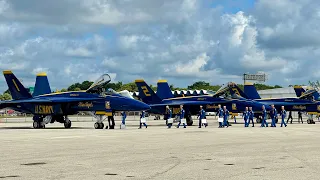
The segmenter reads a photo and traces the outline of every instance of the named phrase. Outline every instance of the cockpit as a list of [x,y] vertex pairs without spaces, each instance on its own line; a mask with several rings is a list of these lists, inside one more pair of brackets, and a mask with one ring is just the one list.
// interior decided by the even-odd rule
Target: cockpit
[[230,82],[226,84],[223,84],[216,92],[213,96],[216,97],[221,97],[227,99],[240,99],[243,98],[235,93],[232,94],[230,91],[230,90],[234,85],[234,83]]
[[104,74],[98,78],[87,90],[86,92],[91,93],[96,93],[102,95],[106,94],[105,93],[105,88],[103,86],[107,84],[111,81],[111,77],[108,74]]

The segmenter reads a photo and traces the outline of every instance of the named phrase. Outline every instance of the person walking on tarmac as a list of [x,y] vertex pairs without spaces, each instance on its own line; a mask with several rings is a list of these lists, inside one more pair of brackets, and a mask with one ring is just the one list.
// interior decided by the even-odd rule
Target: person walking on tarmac
[[[114,112],[112,112],[112,116],[108,116],[109,129],[114,129],[115,125],[114,116]],[[106,129],[108,129],[108,126],[106,126]]]
[[[222,109],[220,104],[219,103],[218,108],[219,108],[216,114],[217,116],[218,114],[218,118],[223,118],[223,109]],[[222,128],[223,126],[223,122],[219,122],[219,128]]]
[[298,123],[300,123],[300,119],[303,125],[302,112],[300,111],[298,111]]
[[[199,118],[199,128],[201,128],[202,124],[202,119],[205,119],[206,118],[205,115],[206,117],[205,112],[202,105],[201,107],[200,105]],[[207,123],[204,123],[204,126],[207,127]]]
[[267,120],[267,112],[264,105],[262,107],[262,118],[261,127],[268,127],[268,124],[266,120]]
[[168,120],[172,118],[172,112],[170,108],[168,107],[170,106],[166,106],[166,114],[165,115],[167,120],[167,124],[168,128],[172,128],[171,127],[173,123],[170,122],[169,124]]
[[290,118],[291,120],[290,124],[292,124],[293,119],[292,115],[292,111],[289,111],[288,119],[287,120],[287,124],[289,121]]
[[273,106],[275,105],[271,105],[272,109],[270,112],[270,115],[272,119],[271,126],[272,127],[276,127],[276,123],[277,111],[275,107]]
[[244,123],[244,127],[248,127],[249,123],[248,120],[249,114],[248,107],[246,107],[244,112],[243,113]]
[[[185,111],[183,108],[183,105],[180,105],[180,110],[179,114],[180,116],[180,120],[177,126],[177,128],[179,128],[182,120],[186,120],[184,119]],[[186,124],[184,121],[183,124],[184,128],[186,128]]]
[[284,105],[283,107],[282,105],[280,114],[282,119],[281,124],[281,128],[284,124],[285,127],[287,127],[287,124],[286,124],[284,119],[286,118],[286,112],[284,108]]
[[229,112],[226,108],[226,106],[224,106],[223,108],[224,112],[223,110],[224,124],[222,125],[229,127],[228,120],[229,116]]
[[143,112],[140,114],[140,124],[139,129],[141,129],[142,125],[143,124],[147,129],[147,126],[145,116],[145,111],[141,111]]
[[249,106],[249,117],[248,126],[252,120],[252,127],[254,127],[254,119],[253,121],[254,117],[254,113],[251,106],[250,108]]
[[122,125],[125,129],[125,121],[127,116],[125,111],[124,111],[121,113],[122,117],[122,122],[120,126],[121,129]]

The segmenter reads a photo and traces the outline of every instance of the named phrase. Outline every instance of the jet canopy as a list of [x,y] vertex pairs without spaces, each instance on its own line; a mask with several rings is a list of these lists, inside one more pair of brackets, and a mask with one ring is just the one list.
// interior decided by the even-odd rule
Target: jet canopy
[[111,77],[107,74],[104,74],[98,78],[87,90],[86,92],[93,93],[97,93],[101,94],[104,90],[103,86],[106,84],[107,84],[111,81]]

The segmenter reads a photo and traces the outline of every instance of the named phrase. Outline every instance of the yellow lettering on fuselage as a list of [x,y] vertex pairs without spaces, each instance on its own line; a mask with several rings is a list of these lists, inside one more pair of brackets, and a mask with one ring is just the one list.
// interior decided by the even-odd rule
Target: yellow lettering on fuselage
[[294,107],[293,105],[293,109],[304,110],[306,109],[306,106],[299,105],[295,105]]
[[206,100],[206,98],[197,98],[198,101],[202,101]]
[[206,105],[206,109],[218,109],[220,107],[217,105]]
[[54,112],[53,110],[53,106],[47,105],[36,105],[35,108],[35,114],[53,114]]

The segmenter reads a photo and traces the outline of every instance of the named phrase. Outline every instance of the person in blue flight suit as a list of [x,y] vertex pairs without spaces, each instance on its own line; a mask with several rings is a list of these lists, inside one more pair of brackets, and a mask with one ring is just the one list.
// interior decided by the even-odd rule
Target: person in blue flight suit
[[[216,114],[217,116],[218,114],[218,118],[223,118],[223,109],[222,109],[220,104],[219,103],[218,108],[219,108]],[[221,122],[219,122],[219,128],[222,128],[223,127],[223,123]]]
[[286,118],[286,112],[284,108],[284,105],[283,107],[282,105],[280,114],[282,119],[281,124],[281,128],[284,124],[285,127],[287,127],[287,124],[286,124],[284,119]]
[[[168,107],[170,106],[166,106],[166,116],[167,120],[171,118],[172,118],[172,112],[170,108]],[[172,124],[173,123],[167,123],[168,128],[171,128]]]
[[124,111],[121,113],[122,117],[122,124],[125,125],[125,121],[127,116],[125,111]]
[[222,125],[229,127],[228,123],[229,113],[230,112],[226,109],[226,105],[225,107],[224,105],[223,110],[224,124]]
[[[205,119],[206,118],[205,111],[203,108],[203,106],[200,106],[199,117],[199,128],[201,128],[202,124],[202,119]],[[207,127],[207,123],[205,123],[204,126]]]
[[262,116],[261,127],[266,127],[264,126],[268,127],[268,124],[266,120],[267,120],[267,112],[264,105],[262,107]]
[[[180,116],[180,120],[177,126],[177,128],[179,128],[181,123],[181,120],[184,119],[185,111],[183,108],[183,105],[180,105],[180,110],[179,114]],[[186,128],[186,124],[184,122],[183,124],[184,128]]]
[[251,106],[250,108],[249,106],[249,113],[248,111],[249,115],[249,119],[248,124],[249,125],[252,120],[252,127],[254,127],[254,119],[253,121],[254,117],[254,113]]
[[143,118],[145,118],[145,111],[142,111],[141,115],[140,113],[140,124],[139,129],[141,129],[143,123],[143,125],[147,128],[148,127],[146,123],[144,121],[142,124],[141,120]]
[[271,105],[272,109],[270,112],[270,115],[272,119],[271,126],[272,127],[276,127],[276,123],[277,111],[275,107],[273,106],[275,105]]
[[248,107],[246,107],[244,112],[243,113],[244,123],[244,127],[248,127],[249,123],[248,121],[249,115]]

